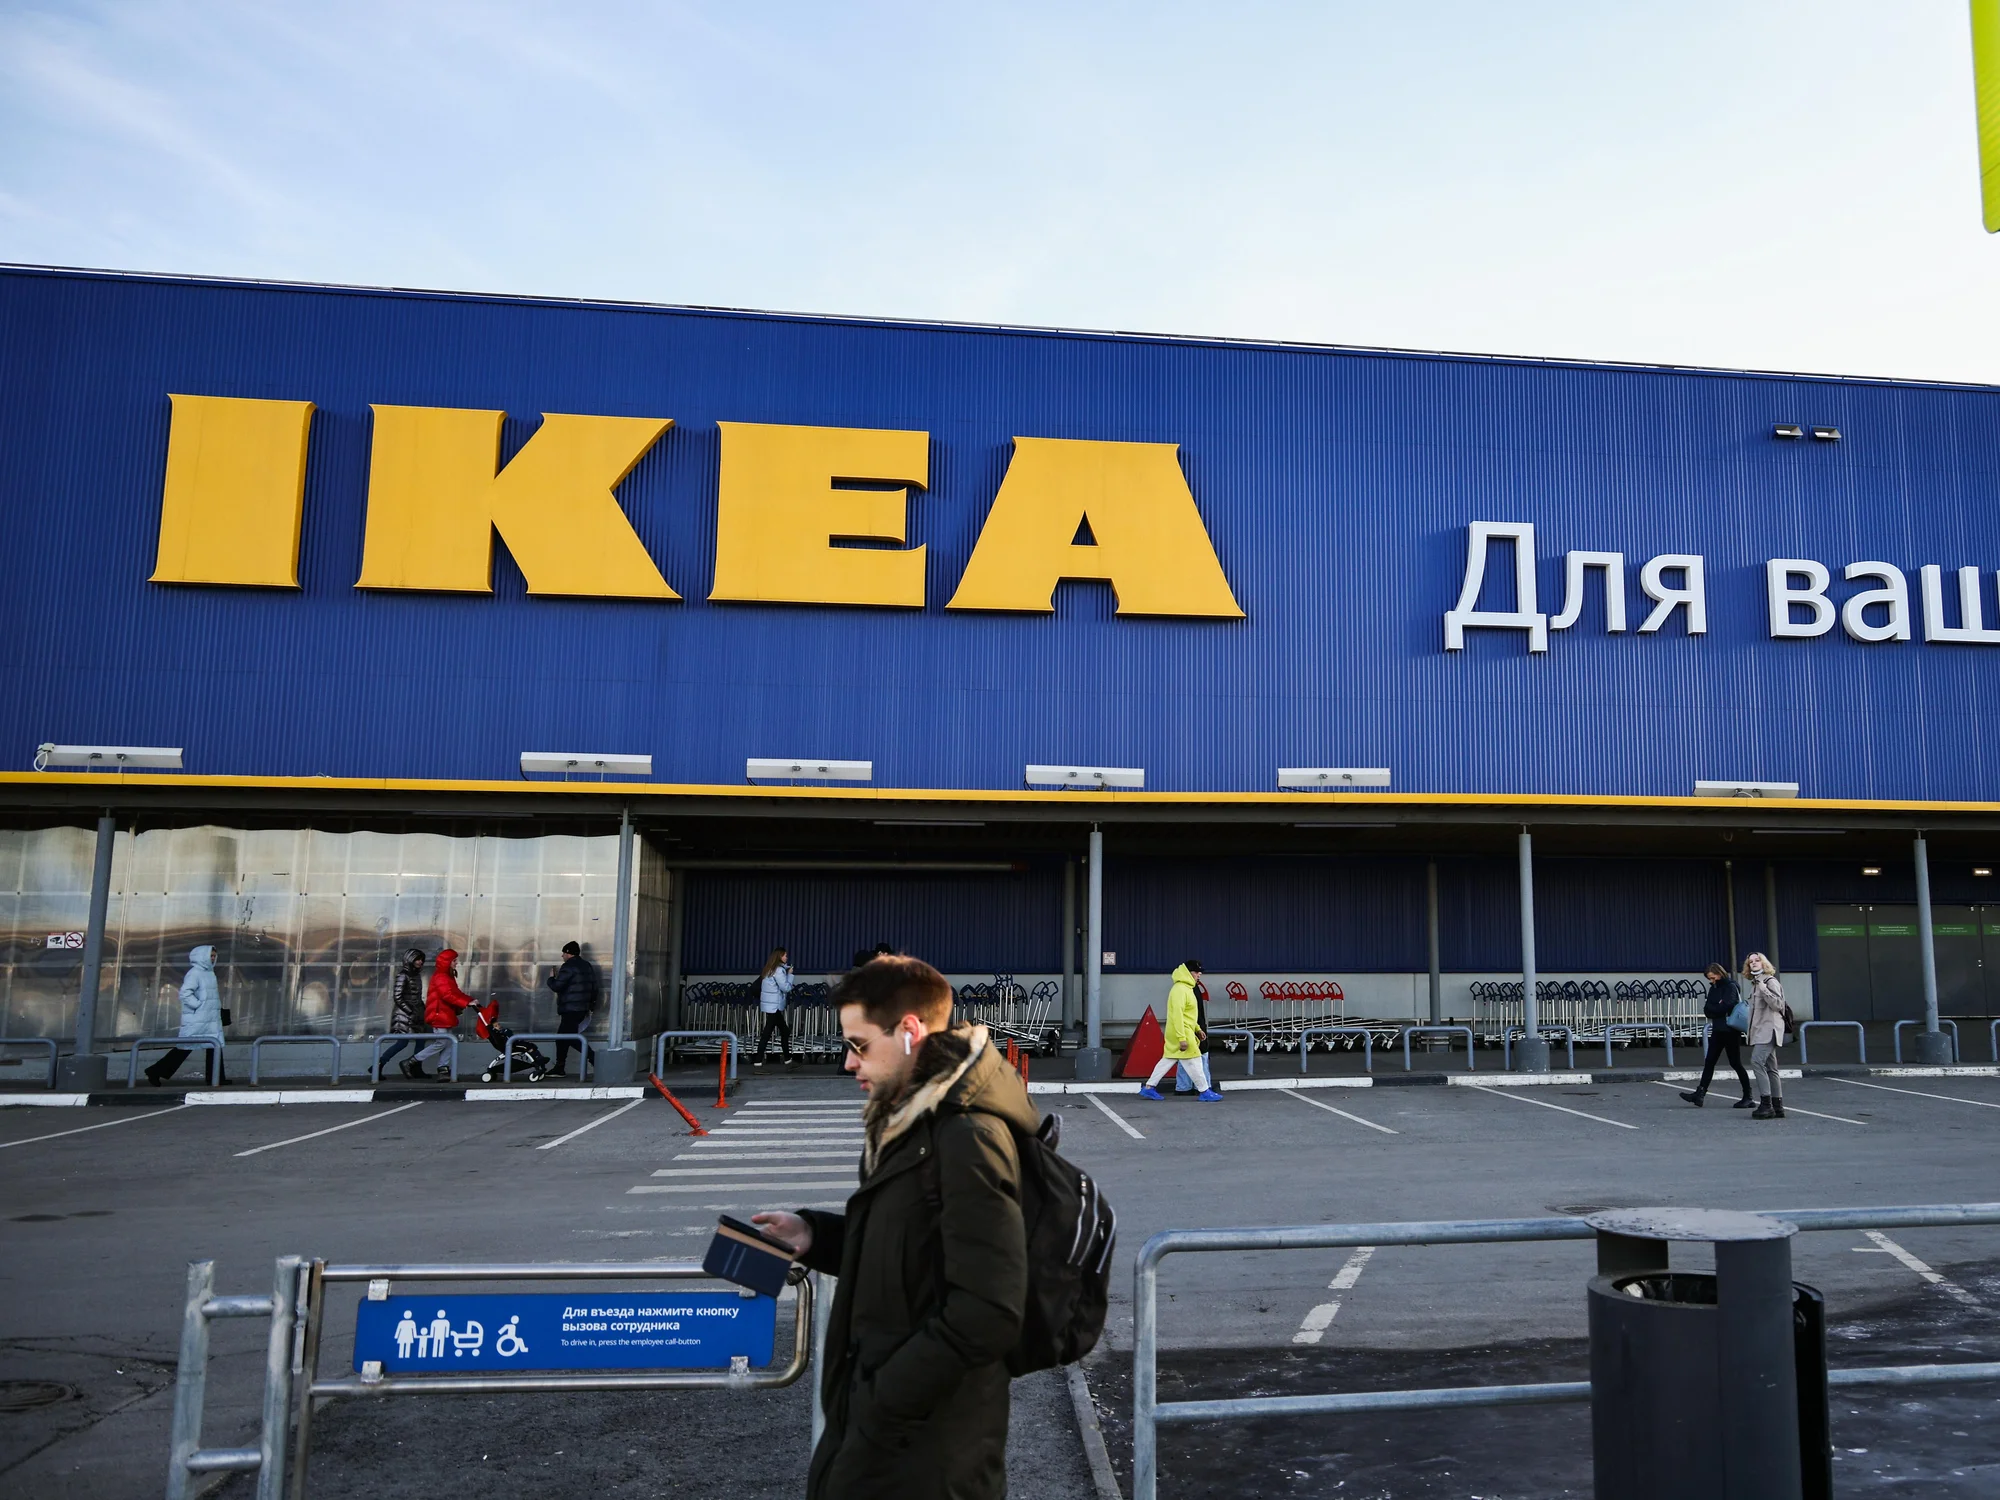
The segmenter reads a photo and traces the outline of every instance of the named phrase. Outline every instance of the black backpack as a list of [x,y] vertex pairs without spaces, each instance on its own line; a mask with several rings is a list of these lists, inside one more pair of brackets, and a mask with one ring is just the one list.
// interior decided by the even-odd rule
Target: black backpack
[[[1115,1244],[1116,1215],[1093,1179],[1057,1152],[1061,1117],[1050,1113],[1032,1135],[1010,1127],[1020,1164],[1020,1198],[1026,1233],[1028,1284],[1021,1333],[1004,1361],[1012,1377],[1075,1362],[1091,1352],[1101,1336],[1107,1312],[1110,1265]],[[934,1155],[925,1169],[927,1200],[941,1208]]]

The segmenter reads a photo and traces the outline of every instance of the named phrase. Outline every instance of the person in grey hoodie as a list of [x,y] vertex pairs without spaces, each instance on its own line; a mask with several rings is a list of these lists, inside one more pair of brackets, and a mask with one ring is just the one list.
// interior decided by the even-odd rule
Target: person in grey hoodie
[[[178,1034],[181,1038],[212,1039],[216,1045],[215,1073],[218,1085],[228,1082],[221,1052],[223,1018],[218,985],[214,970],[214,949],[212,945],[201,945],[190,951],[190,967],[179,988],[181,1012]],[[175,1047],[146,1069],[147,1080],[155,1087],[162,1086],[190,1056],[191,1049]]]

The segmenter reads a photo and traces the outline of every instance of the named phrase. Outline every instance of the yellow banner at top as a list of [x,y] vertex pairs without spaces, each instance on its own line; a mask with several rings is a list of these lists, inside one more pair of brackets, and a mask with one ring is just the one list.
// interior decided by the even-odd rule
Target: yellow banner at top
[[1984,227],[1989,232],[2000,232],[2000,0],[1970,0]]

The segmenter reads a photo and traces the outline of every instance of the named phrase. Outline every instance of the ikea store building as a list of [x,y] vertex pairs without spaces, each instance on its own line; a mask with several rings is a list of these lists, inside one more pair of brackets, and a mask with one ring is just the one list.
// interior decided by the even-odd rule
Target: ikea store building
[[554,1021],[541,977],[573,938],[606,970],[599,1026],[613,1045],[700,1021],[779,944],[811,981],[881,940],[931,960],[966,987],[1012,977],[1071,1042],[1117,1044],[1186,956],[1205,960],[1217,1026],[1316,1012],[1402,1023],[1520,1021],[1524,978],[1545,1021],[1597,1022],[1756,949],[1776,959],[1797,1010],[1836,1020],[1957,1019],[2000,1015],[2000,391],[1969,386],[12,268],[0,272],[0,1013],[7,1034],[114,1042],[173,1030],[186,949],[213,941],[235,1043],[262,1034],[362,1037],[386,1029],[391,957],[408,945],[461,950],[466,985],[523,1030]]

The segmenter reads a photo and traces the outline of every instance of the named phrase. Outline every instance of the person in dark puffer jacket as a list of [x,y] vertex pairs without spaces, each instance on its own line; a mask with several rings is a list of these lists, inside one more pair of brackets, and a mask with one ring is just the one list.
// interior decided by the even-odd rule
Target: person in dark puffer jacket
[[[383,1049],[379,1058],[378,1071],[400,1052],[415,1045],[413,1035],[429,1029],[424,1017],[425,1008],[424,953],[421,948],[412,947],[405,950],[392,982],[392,1010],[389,1031],[401,1038]],[[414,1060],[406,1060],[400,1067],[406,1077],[419,1078],[427,1076]]]
[[850,973],[835,997],[848,1050],[846,1065],[868,1095],[861,1181],[842,1213],[809,1210],[755,1214],[765,1231],[795,1247],[812,1270],[837,1273],[821,1377],[825,1427],[808,1471],[808,1500],[1005,1500],[1010,1384],[1005,1358],[1020,1336],[1028,1290],[1028,1264],[1015,1131],[1032,1133],[1041,1123],[1021,1081],[980,1026],[949,1026],[952,993],[943,976],[921,960],[887,956]]

